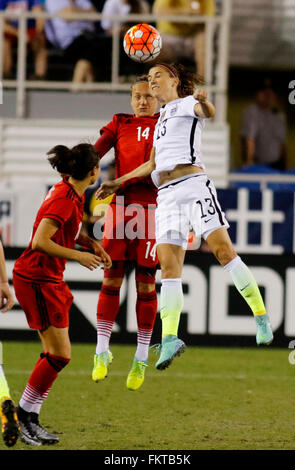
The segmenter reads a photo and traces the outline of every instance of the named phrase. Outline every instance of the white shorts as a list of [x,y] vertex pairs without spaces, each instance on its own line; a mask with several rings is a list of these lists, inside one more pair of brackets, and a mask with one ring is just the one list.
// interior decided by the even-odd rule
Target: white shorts
[[193,229],[197,238],[206,240],[209,234],[222,227],[228,228],[229,225],[222,210],[218,202],[216,190],[214,185],[203,172],[179,178],[159,187],[157,201],[157,207],[155,216],[156,220],[156,245],[165,243],[179,245],[186,251],[190,229]]

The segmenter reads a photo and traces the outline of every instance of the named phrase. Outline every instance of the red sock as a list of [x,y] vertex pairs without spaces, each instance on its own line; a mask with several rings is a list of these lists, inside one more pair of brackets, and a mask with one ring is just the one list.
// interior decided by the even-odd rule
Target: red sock
[[113,325],[119,309],[120,300],[119,296],[120,292],[120,287],[113,287],[107,286],[103,284],[99,297],[97,308],[97,340],[96,355],[106,351],[109,346],[109,341],[112,331]]
[[112,287],[102,284],[101,292],[100,293],[97,308],[97,320],[103,320],[110,321],[114,322],[118,312],[119,308],[120,299],[119,298],[120,291],[120,287]]
[[35,365],[35,367],[39,364],[44,357],[46,357],[46,352],[45,354],[42,350],[42,354],[41,352],[40,355]]
[[157,297],[156,290],[148,293],[144,293],[138,292],[137,295],[136,309],[138,329],[137,338],[137,348],[135,356],[139,360],[147,360],[149,347],[157,312]]
[[138,329],[147,329],[152,330],[155,322],[157,311],[157,298],[156,289],[155,291],[144,293],[138,292],[137,295],[136,309]]
[[32,372],[20,401],[20,407],[29,412],[33,411],[34,412],[39,413],[42,403],[47,396],[50,388],[57,377],[59,372],[69,363],[70,359],[57,356],[48,353],[38,360]]

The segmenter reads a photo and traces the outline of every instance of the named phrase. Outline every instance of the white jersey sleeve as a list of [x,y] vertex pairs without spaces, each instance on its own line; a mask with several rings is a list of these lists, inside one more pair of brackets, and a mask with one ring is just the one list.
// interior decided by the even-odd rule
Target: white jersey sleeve
[[191,95],[184,98],[183,99],[181,103],[181,107],[184,115],[187,115],[194,118],[197,117],[194,110],[194,106],[200,102]]

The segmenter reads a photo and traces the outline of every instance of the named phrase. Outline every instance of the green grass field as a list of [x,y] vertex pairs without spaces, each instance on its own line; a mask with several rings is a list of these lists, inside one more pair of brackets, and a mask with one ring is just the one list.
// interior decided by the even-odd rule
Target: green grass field
[[[293,408],[295,379],[294,375],[295,369],[288,361],[289,350],[265,348],[209,348],[191,347],[165,371],[157,371],[154,367],[155,357],[151,352],[144,385],[136,392],[127,391],[125,384],[135,347],[113,345],[114,360],[107,379],[98,385],[91,381],[91,374],[94,345],[84,344],[73,344],[71,363],[60,375],[43,407],[40,417],[41,423],[53,432],[60,431],[60,443],[54,446],[41,446],[42,450],[163,450],[267,450],[271,449],[284,450],[295,448],[295,438]],[[40,351],[39,343],[3,342],[4,367],[13,397],[18,402],[27,379]],[[32,448],[18,442],[14,449],[34,449],[37,453],[40,448]],[[1,440],[0,449],[7,449]]]

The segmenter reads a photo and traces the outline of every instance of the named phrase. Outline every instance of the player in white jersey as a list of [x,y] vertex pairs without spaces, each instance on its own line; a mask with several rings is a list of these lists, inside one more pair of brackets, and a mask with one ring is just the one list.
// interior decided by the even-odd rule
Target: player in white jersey
[[154,144],[150,160],[128,174],[111,182],[105,182],[97,192],[97,197],[102,198],[118,190],[125,181],[131,178],[151,175],[154,183],[158,188],[156,219],[156,234],[157,252],[161,267],[162,281],[160,300],[160,311],[162,323],[162,340],[160,357],[156,364],[156,368],[162,370],[169,366],[174,358],[184,351],[185,345],[177,336],[180,317],[183,305],[183,297],[181,276],[190,226],[194,229],[196,235],[206,240],[210,249],[220,263],[231,275],[235,285],[250,307],[256,320],[257,329],[256,344],[270,344],[273,338],[268,316],[256,281],[248,268],[235,251],[227,231],[228,224],[218,202],[215,186],[207,177],[200,150],[201,134],[205,124],[205,120],[215,115],[215,107],[207,98],[207,93],[204,89],[196,88],[198,79],[179,64],[157,64],[150,69],[148,76],[151,91],[162,106],[154,134]]

